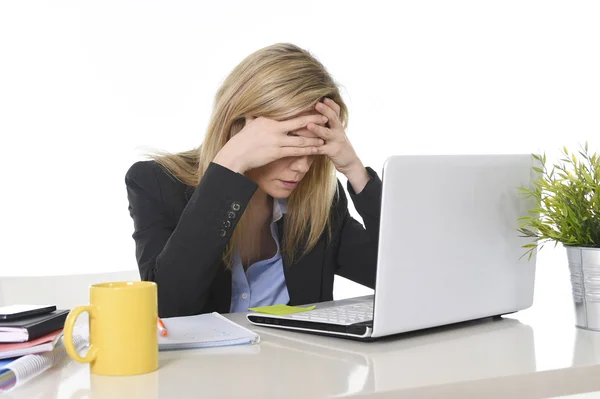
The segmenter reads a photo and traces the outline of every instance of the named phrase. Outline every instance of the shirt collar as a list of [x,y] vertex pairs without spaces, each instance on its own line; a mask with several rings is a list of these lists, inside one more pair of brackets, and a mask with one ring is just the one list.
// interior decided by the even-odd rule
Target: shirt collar
[[280,220],[286,212],[287,210],[287,199],[278,199],[274,198],[273,201],[273,222],[276,222]]

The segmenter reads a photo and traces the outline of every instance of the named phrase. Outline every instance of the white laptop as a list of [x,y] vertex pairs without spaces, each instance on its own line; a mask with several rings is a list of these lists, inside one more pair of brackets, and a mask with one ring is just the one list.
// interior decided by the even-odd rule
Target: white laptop
[[520,237],[518,218],[528,215],[527,211],[535,207],[533,202],[524,198],[517,187],[532,187],[535,174],[532,169],[534,160],[530,154],[514,155],[461,155],[393,156],[386,160],[382,175],[383,185],[375,295],[335,301],[317,303],[314,310],[282,316],[259,313],[248,313],[247,320],[256,325],[368,340],[400,333],[511,313],[530,307],[533,299],[536,253],[529,260],[522,246],[532,239]]

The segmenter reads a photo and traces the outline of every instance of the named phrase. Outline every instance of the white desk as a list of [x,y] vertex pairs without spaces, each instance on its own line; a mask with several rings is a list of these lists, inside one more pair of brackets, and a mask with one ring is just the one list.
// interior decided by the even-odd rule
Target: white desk
[[[405,335],[397,338],[368,343],[262,328],[254,328],[261,336],[261,344],[252,346],[169,352],[160,352],[160,370],[146,375],[131,377],[106,377],[90,375],[88,366],[69,361],[3,396],[9,398],[155,398],[242,397],[246,398],[391,397],[484,397],[489,398],[548,397],[600,390],[600,334],[576,329],[562,320],[554,326],[547,323],[527,325],[514,318],[472,322],[464,325]],[[249,326],[242,314],[228,315],[236,322]],[[550,346],[544,344],[546,337],[559,337]]]
[[[313,398],[326,397],[421,398],[426,397],[457,398],[513,398],[552,397],[571,395],[600,390],[600,333],[575,329],[568,271],[563,251],[547,252],[536,273],[536,302],[532,308],[498,320],[468,323],[460,326],[404,335],[382,341],[365,343],[271,329],[249,327],[260,333],[262,341],[257,346],[172,352],[161,352],[159,371],[150,374],[133,377],[105,377],[90,375],[89,366],[67,361],[15,390],[0,396],[4,398],[53,399],[94,398],[127,399],[240,397],[247,398]],[[32,287],[11,281],[10,286],[32,293]],[[237,322],[249,326],[242,314],[229,316]],[[59,297],[55,294],[48,297],[58,302]],[[49,282],[45,280],[39,284],[43,289]],[[73,300],[75,304],[83,304],[82,299]],[[20,298],[6,297],[14,303]],[[552,257],[560,257],[554,263]]]

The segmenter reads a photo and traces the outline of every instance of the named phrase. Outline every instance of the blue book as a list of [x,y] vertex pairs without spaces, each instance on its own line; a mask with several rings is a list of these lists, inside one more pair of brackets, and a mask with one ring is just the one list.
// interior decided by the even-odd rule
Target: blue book
[[17,359],[15,358],[10,358],[8,359],[4,359],[0,360],[0,370],[4,368],[5,368],[5,366],[9,364],[13,361]]
[[7,368],[8,365],[16,360],[18,358],[13,358],[11,359],[6,359],[0,360],[0,392],[5,391],[15,386],[16,382],[16,376],[13,370]]

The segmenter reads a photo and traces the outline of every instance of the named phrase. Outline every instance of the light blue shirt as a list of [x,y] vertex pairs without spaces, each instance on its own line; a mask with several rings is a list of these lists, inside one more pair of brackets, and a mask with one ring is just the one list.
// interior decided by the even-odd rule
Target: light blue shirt
[[282,257],[279,242],[276,222],[280,220],[286,212],[286,204],[285,200],[273,199],[273,219],[270,225],[271,234],[277,245],[277,252],[272,258],[253,263],[245,272],[237,249],[233,254],[232,275],[232,294],[230,312],[247,312],[250,307],[268,306],[278,304],[286,304],[290,301],[284,274]]

